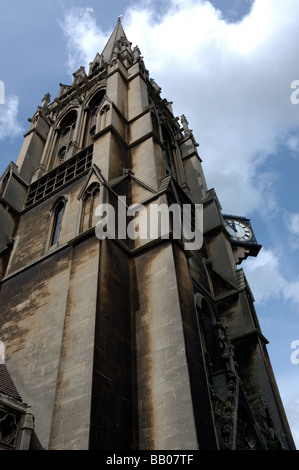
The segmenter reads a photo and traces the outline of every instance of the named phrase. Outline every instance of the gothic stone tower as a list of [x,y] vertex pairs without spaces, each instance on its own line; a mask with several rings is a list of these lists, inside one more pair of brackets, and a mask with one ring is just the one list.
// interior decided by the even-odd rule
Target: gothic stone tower
[[[249,255],[255,256],[260,248],[255,240],[247,219],[224,216],[214,190],[207,188],[195,139],[184,116],[180,122],[172,113],[171,103],[161,98],[161,90],[149,76],[138,48],[132,48],[119,21],[101,55],[97,54],[87,74],[82,66],[75,74],[72,85],[61,85],[58,97],[51,102],[49,94],[45,96],[32,119],[16,164],[10,163],[1,180],[0,296],[0,336],[6,347],[6,367],[23,399],[31,407],[35,422],[35,440],[45,449],[181,450],[212,449],[293,449],[293,443],[266,350],[266,341],[260,329],[251,292],[239,263]],[[152,204],[203,204],[204,235],[201,249],[186,250],[183,242],[172,236],[153,239],[121,237],[99,239],[95,232],[96,221],[95,209],[99,204],[110,203],[118,214],[119,196],[127,207],[141,202],[147,211]]]

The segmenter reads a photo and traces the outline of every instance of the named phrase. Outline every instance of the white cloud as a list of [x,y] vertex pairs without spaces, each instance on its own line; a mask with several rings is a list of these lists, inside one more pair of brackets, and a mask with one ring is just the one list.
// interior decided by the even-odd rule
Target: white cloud
[[286,143],[287,146],[292,153],[293,151],[293,154],[298,154],[299,152],[299,136],[294,135],[290,135],[287,140]]
[[[238,23],[227,23],[210,2],[197,0],[172,0],[168,5],[168,9],[158,16],[151,2],[139,2],[130,6],[124,15],[123,23],[127,36],[132,43],[139,46],[151,75],[162,88],[162,95],[174,103],[175,114],[186,114],[198,142],[208,185],[216,188],[224,211],[246,214],[262,207],[273,206],[273,186],[277,177],[268,170],[264,178],[260,169],[262,165],[275,155],[281,142],[297,149],[297,137],[288,138],[290,130],[298,129],[299,108],[290,103],[290,83],[298,77],[299,61],[296,47],[299,22],[299,2],[295,0],[260,0],[253,3],[250,14]],[[71,9],[62,26],[68,41],[69,55],[69,65],[74,72],[80,65],[87,65],[104,46],[108,37],[95,22],[92,8]],[[267,178],[267,185],[262,184]]]
[[19,98],[15,96],[8,96],[5,100],[5,104],[0,105],[0,140],[7,139],[5,138],[13,139],[20,136],[24,131],[19,122],[18,122]]
[[291,250],[299,250],[299,213],[290,213],[286,211],[284,214],[283,218],[284,222],[286,228],[285,237],[288,236],[288,249]]
[[277,254],[270,250],[262,249],[258,257],[256,258],[251,258],[246,261],[245,272],[257,303],[263,303],[268,300],[273,299],[279,300],[283,299],[294,304],[294,306],[299,310],[299,278],[293,278],[288,281],[281,271],[282,261]]
[[86,67],[94,58],[100,47],[108,38],[97,25],[95,20],[93,8],[87,8],[75,7],[68,11],[65,16],[63,23],[60,21],[60,25],[67,40],[68,54],[68,72],[73,73],[82,65]]
[[294,213],[292,214],[288,214],[287,221],[288,219],[288,228],[292,234],[299,236],[299,215],[298,213]]
[[[283,3],[271,0],[262,0],[254,4],[251,14],[238,24],[227,24],[209,3],[188,2],[186,13],[184,4],[169,12],[162,23],[152,25],[150,16],[136,11],[132,12],[128,30],[133,38],[138,23],[136,35],[151,72],[167,94],[167,99],[174,99],[174,108],[178,110],[178,114],[185,112],[198,140],[208,183],[216,188],[225,211],[247,213],[273,200],[273,192],[264,192],[264,185],[256,179],[261,164],[277,151],[278,145],[287,132],[289,125],[297,125],[299,111],[289,103],[289,83],[297,73],[298,61],[290,45],[295,41],[296,30],[295,25],[299,18],[298,4],[290,1]],[[267,172],[267,191],[276,176]]]

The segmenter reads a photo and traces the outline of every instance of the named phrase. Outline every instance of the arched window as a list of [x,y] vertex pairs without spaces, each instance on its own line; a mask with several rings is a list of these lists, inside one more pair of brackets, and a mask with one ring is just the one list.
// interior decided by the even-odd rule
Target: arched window
[[65,207],[65,200],[60,200],[56,205],[54,209],[54,218],[52,230],[52,234],[51,239],[50,246],[54,246],[58,243],[61,227],[62,219]]
[[65,116],[61,122],[57,137],[55,152],[55,159],[54,166],[58,165],[64,162],[66,158],[67,153],[74,140],[74,134],[76,123],[77,117],[77,113],[74,109]]
[[98,111],[101,104],[105,95],[105,90],[100,90],[90,101],[88,106],[87,113],[88,113],[86,125],[85,138],[84,146],[89,146],[92,142],[92,136],[95,135],[96,129]]
[[167,175],[171,175],[175,178],[177,178],[175,163],[174,156],[173,146],[173,142],[169,132],[164,124],[161,127],[162,139],[162,140],[164,147],[164,160],[166,173]]
[[100,69],[100,64],[101,63],[97,62],[92,66],[91,72],[94,73]]
[[95,212],[96,208],[99,203],[100,189],[99,183],[92,183],[88,188],[85,193],[83,201],[82,213],[81,224],[81,232],[85,231],[92,227],[96,224],[95,216]]

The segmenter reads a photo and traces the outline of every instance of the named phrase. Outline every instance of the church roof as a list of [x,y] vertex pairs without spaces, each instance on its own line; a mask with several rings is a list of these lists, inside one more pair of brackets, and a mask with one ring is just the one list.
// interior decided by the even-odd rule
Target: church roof
[[116,41],[122,38],[123,38],[127,39],[126,35],[122,26],[120,19],[119,18],[117,24],[112,33],[102,53],[105,62],[109,62],[111,58],[112,54],[115,44]]
[[7,395],[17,400],[22,401],[22,399],[18,392],[14,383],[9,373],[5,364],[0,364],[0,393]]

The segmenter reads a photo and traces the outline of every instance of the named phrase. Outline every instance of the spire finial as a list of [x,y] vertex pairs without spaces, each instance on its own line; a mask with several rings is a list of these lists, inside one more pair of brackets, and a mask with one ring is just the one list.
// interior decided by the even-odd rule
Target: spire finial
[[118,23],[121,23],[121,19],[123,15],[121,14],[122,15],[118,15]]

